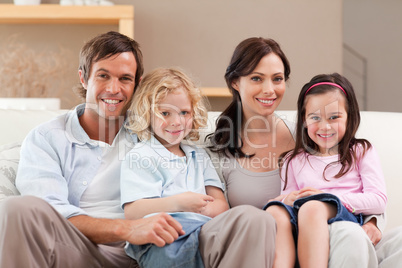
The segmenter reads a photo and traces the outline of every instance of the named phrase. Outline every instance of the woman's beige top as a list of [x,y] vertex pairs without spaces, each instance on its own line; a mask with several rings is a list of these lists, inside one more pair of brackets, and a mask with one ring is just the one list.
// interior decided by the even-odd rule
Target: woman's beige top
[[[221,179],[226,185],[226,196],[231,207],[247,204],[252,205],[261,209],[270,199],[277,197],[280,193],[281,182],[280,181],[279,169],[266,172],[256,172],[250,171],[244,168],[239,163],[243,159],[236,159],[233,157],[218,156],[218,154],[208,151],[209,154]],[[286,120],[283,120],[293,137],[295,127],[294,123]]]

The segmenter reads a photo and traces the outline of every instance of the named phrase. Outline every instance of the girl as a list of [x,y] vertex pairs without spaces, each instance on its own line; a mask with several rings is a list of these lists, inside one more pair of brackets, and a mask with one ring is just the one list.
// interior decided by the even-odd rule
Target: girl
[[139,88],[135,94],[133,102],[129,110],[133,114],[129,117],[127,128],[137,134],[140,141],[128,154],[121,168],[121,201],[127,219],[136,219],[149,216],[154,213],[167,212],[180,222],[184,231],[180,237],[173,243],[161,248],[151,244],[140,246],[130,244],[126,245],[126,251],[129,256],[137,260],[141,267],[204,267],[198,249],[198,235],[202,224],[229,208],[223,193],[223,186],[208,156],[205,151],[182,143],[183,139],[197,140],[199,137],[198,128],[206,126],[207,114],[200,91],[186,75],[181,70],[160,68],[151,72],[143,78]]
[[297,235],[298,258],[301,267],[324,267],[328,266],[329,250],[329,241],[328,224],[338,221],[351,221],[363,225],[362,215],[377,214],[384,213],[387,200],[384,180],[379,160],[374,148],[367,140],[354,138],[360,123],[360,117],[358,105],[352,85],[346,78],[335,73],[328,75],[317,75],[303,87],[299,95],[297,107],[296,145],[294,149],[281,155],[279,162],[281,168],[282,186],[282,194],[286,195],[282,202],[274,201],[267,204],[267,211],[273,215],[277,222],[277,253],[274,267],[293,267],[296,257],[292,229]]

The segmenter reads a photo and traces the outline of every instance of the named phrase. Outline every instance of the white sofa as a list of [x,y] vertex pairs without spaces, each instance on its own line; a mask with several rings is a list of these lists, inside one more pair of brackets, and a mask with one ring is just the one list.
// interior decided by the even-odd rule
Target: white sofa
[[[386,231],[402,224],[402,213],[398,212],[401,204],[402,206],[402,156],[398,155],[402,152],[402,113],[378,112],[361,112],[362,120],[358,135],[367,139],[375,146],[380,156],[387,186],[388,202],[386,215],[387,217],[387,224]],[[58,115],[66,112],[66,110],[48,111],[50,110],[10,110],[0,109],[0,120],[2,127],[0,134],[0,200],[7,196],[19,194],[14,185],[15,175],[18,163],[20,144],[25,136],[33,127]],[[209,112],[209,127],[202,134],[209,133],[214,125],[218,112]],[[279,111],[278,114],[282,115],[289,120],[294,121],[295,111]],[[401,171],[398,167],[401,161]],[[40,159],[38,159],[38,165],[40,165]]]

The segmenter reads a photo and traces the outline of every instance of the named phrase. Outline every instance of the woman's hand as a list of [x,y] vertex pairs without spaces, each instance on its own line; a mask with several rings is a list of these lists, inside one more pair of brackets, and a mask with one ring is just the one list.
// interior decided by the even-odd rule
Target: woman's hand
[[381,240],[382,236],[382,235],[381,231],[377,228],[376,223],[376,218],[372,218],[366,223],[362,226],[363,229],[366,233],[373,244],[374,246]]

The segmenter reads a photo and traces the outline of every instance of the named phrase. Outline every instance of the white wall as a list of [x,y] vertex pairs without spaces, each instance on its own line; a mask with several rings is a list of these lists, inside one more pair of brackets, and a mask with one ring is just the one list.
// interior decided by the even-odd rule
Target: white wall
[[[367,58],[367,110],[384,111],[402,112],[402,47],[402,19],[401,15],[402,5],[402,1],[396,0],[385,0],[381,1],[371,0],[355,0],[351,1],[344,1],[344,25],[343,29],[344,35],[344,42],[362,55]],[[402,122],[394,122],[400,124]]]
[[[336,0],[203,0],[113,0],[117,4],[133,4],[135,8],[135,39],[141,44],[144,55],[146,72],[160,66],[180,66],[186,70],[204,87],[226,87],[223,76],[235,46],[243,39],[253,36],[271,37],[279,42],[290,60],[292,73],[281,109],[294,109],[298,93],[302,85],[319,73],[342,72],[342,0]],[[15,32],[22,33],[21,38],[37,49],[51,49],[59,44],[70,47],[78,58],[78,52],[84,41],[103,31],[108,30],[114,26],[73,26],[61,25],[57,26],[45,25],[34,26],[16,25],[0,25],[0,47],[5,37]],[[63,108],[68,108],[76,101],[70,93],[62,102]],[[214,100],[214,109],[221,109],[227,103]],[[76,69],[73,67],[71,80],[73,85],[77,82]],[[2,4],[12,0],[0,0]],[[77,65],[78,59],[72,59]],[[49,0],[56,4],[56,0]]]

